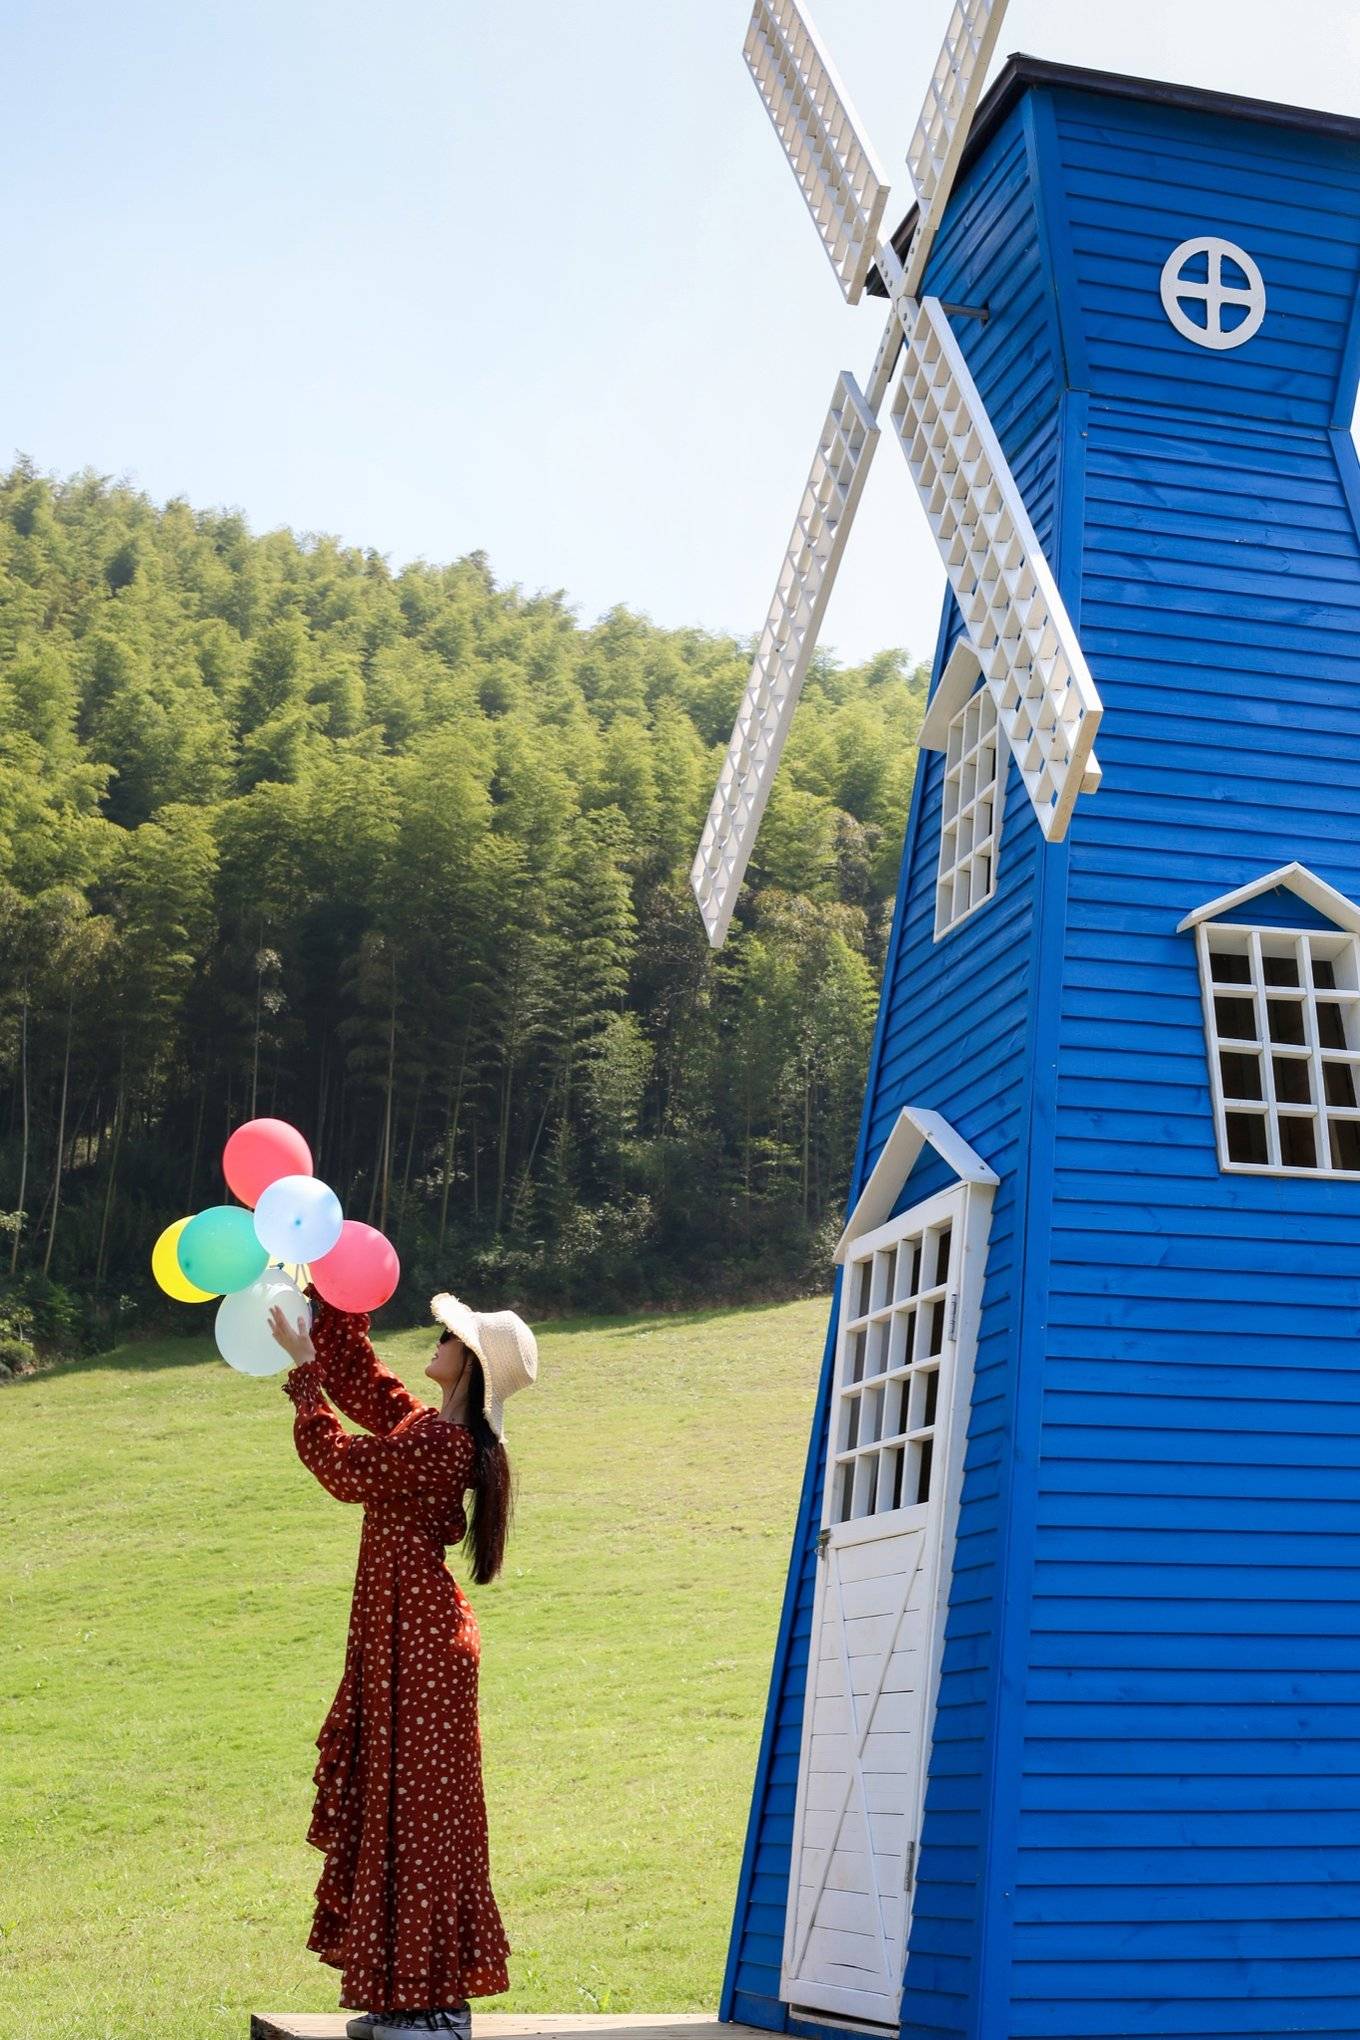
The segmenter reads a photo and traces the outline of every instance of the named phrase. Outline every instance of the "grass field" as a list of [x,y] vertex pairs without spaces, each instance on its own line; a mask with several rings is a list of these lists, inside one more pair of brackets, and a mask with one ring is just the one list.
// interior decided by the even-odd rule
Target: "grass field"
[[[137,1346],[0,1389],[0,1532],[4,1557],[4,1619],[0,1626],[0,2034],[7,2040],[132,2040],[151,2031],[184,2040],[242,2040],[249,2008],[335,2009],[337,1976],[304,1950],[320,1856],[305,1843],[317,1731],[340,1676],[359,1516],[325,1494],[296,1459],[279,1382],[233,1375],[200,1339]],[[508,1441],[521,1486],[504,1575],[472,1593],[483,1637],[481,1705],[494,1886],[512,1944],[512,1991],[482,2009],[584,2011],[701,2010],[717,2001],[825,1319],[822,1301],[666,1318],[565,1322],[542,1330],[540,1382],[511,1406]],[[430,1337],[422,1330],[378,1340],[385,1357],[419,1388]]]

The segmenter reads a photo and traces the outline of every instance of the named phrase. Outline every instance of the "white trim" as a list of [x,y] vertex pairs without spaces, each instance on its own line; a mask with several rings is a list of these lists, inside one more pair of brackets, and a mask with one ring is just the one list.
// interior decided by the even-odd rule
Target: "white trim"
[[999,844],[1005,803],[1008,757],[993,694],[984,684],[964,700],[951,722],[943,772],[935,899],[934,941],[939,942],[994,898],[998,881]]
[[1360,935],[1360,906],[1297,861],[1274,870],[1255,880],[1213,900],[1185,917],[1178,925],[1177,932],[1182,933],[1216,919],[1268,891],[1282,887],[1289,890],[1337,926]]
[[919,742],[923,749],[942,752],[947,749],[949,728],[957,713],[974,691],[982,675],[982,666],[976,650],[966,636],[960,636],[955,643],[926,712],[921,728]]
[[960,1180],[995,1190],[1000,1179],[942,1116],[928,1108],[903,1107],[850,1214],[832,1260],[837,1265],[843,1265],[851,1244],[863,1234],[885,1224],[927,1140]]
[[[893,1243],[901,1236],[902,1217],[890,1217],[874,1227],[855,1232],[847,1242],[846,1257],[852,1247],[857,1258]],[[957,1194],[958,1180],[912,1207],[913,1228],[917,1229],[937,1224]]]
[[[907,1547],[901,1600],[886,1638],[875,1637],[872,1651],[882,1653],[875,1686],[857,1695],[845,1657],[844,1631],[836,1631],[849,1714],[846,1735],[850,1758],[840,1815],[853,1803],[863,1749],[918,1578],[929,1598],[918,1606],[922,1652],[920,1700],[911,1764],[901,1772],[902,1803],[872,1805],[862,1791],[858,1807],[867,1833],[872,1811],[903,1817],[908,1865],[917,1865],[954,1565],[995,1176],[982,1169],[923,1201],[876,1231],[859,1233],[854,1260],[869,1260],[875,1292],[880,1285],[874,1262],[881,1247],[919,1236],[925,1245],[943,1223],[953,1231],[943,1299],[931,1305],[945,1312],[935,1359],[925,1356],[926,1377],[938,1366],[940,1395],[929,1418],[932,1456],[928,1499],[834,1522],[841,1394],[847,1362],[847,1325],[860,1323],[848,1285],[841,1298],[820,1516],[826,1552],[818,1564],[799,1761],[792,1854],[780,1968],[780,1997],[801,2016],[816,2019],[820,2011],[857,2014],[868,2024],[896,2025],[900,2012],[917,1878],[908,1868],[903,1886],[879,1892],[872,1834],[868,1870],[878,1932],[878,1972],[866,1966],[861,1988],[815,1974],[807,1952],[829,1873],[825,1838],[810,1844],[805,1825],[812,1817],[804,1798],[812,1770],[823,1628],[845,1605],[839,1557],[885,1540],[920,1536],[915,1562]],[[919,1292],[927,1298],[942,1286],[922,1261]],[[877,1322],[893,1304],[878,1296],[863,1322]],[[901,1912],[891,1930],[883,1915],[888,1897]],[[900,1412],[903,1437],[911,1436],[905,1399]],[[869,1568],[877,1581],[897,1576],[888,1568]],[[812,1912],[803,1914],[803,1893],[812,1889]],[[894,1270],[891,1296],[901,1300],[900,1279]],[[928,1411],[916,1411],[916,1432],[923,1430]],[[825,1605],[829,1592],[837,1597],[829,1617]],[[811,1847],[810,1875],[805,1877],[805,1852]],[[964,1156],[973,1152],[952,1136]]]
[[[1354,932],[1200,923],[1195,931],[1219,1171],[1267,1176],[1360,1179],[1360,1168],[1346,1167],[1344,1158],[1354,1159],[1360,1124],[1360,945]],[[1229,1117],[1240,1127],[1255,1123],[1265,1149],[1265,1160],[1243,1160],[1230,1152]],[[1304,1128],[1314,1161],[1287,1158],[1284,1136],[1289,1127]],[[1248,1024],[1228,1033],[1221,1027],[1217,1001],[1252,1009]],[[1227,952],[1245,962],[1245,978],[1214,977],[1213,957]],[[1329,1008],[1343,1042],[1324,1040],[1320,1010]],[[1266,979],[1270,960],[1284,961],[1294,974],[1285,982]],[[1298,1009],[1299,1028],[1280,1027],[1272,1008]],[[1319,950],[1333,983],[1315,984]],[[1235,1090],[1225,1087],[1224,1057],[1234,1065]]]

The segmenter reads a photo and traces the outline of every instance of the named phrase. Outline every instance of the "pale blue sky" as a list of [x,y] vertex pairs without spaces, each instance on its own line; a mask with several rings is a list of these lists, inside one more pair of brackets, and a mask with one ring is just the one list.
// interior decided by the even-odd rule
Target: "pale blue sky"
[[[759,626],[836,370],[868,371],[882,309],[845,307],[740,57],[745,0],[481,0],[328,1],[11,0],[0,24],[7,115],[0,131],[0,246],[6,311],[0,329],[0,454],[19,449],[59,473],[90,465],[166,496],[241,508],[256,529],[327,530],[402,560],[486,549],[501,579],[565,590],[587,620],[619,600],[656,617],[749,633]],[[1360,112],[1360,7],[1326,0],[1142,0],[1136,9],[1088,0],[1013,0],[999,48]],[[894,642],[930,652],[942,574],[894,446],[881,446],[824,636],[848,658]],[[820,0],[815,13],[905,210],[904,154],[949,0]]]

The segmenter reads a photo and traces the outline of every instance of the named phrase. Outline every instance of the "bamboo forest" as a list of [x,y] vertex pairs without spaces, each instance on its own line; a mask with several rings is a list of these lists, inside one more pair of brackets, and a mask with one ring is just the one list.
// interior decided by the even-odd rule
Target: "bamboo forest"
[[253,535],[239,514],[164,504],[92,472],[54,480],[20,460],[0,481],[0,1339],[74,1350],[162,1322],[147,1249],[165,1222],[225,1194],[217,1165],[225,1135],[245,1117],[278,1113],[304,1129],[326,1180],[399,1247],[410,1314],[435,1287],[575,1310],[793,1294],[824,1283],[849,1176],[927,677],[895,650],[852,670],[817,656],[726,948],[708,949],[687,873],[748,671],[750,645],[697,629],[664,630],[622,607],[584,625],[565,595],[499,583],[482,554],[394,571],[380,554],[282,530]]

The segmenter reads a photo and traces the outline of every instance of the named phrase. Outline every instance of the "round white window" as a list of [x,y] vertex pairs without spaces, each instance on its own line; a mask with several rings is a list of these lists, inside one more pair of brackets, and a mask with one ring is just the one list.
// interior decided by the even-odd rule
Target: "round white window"
[[1250,340],[1260,328],[1266,312],[1266,291],[1260,269],[1244,249],[1220,237],[1206,236],[1187,239],[1169,254],[1161,272],[1161,299],[1167,317],[1178,332],[1196,344],[1215,350],[1235,349]]

